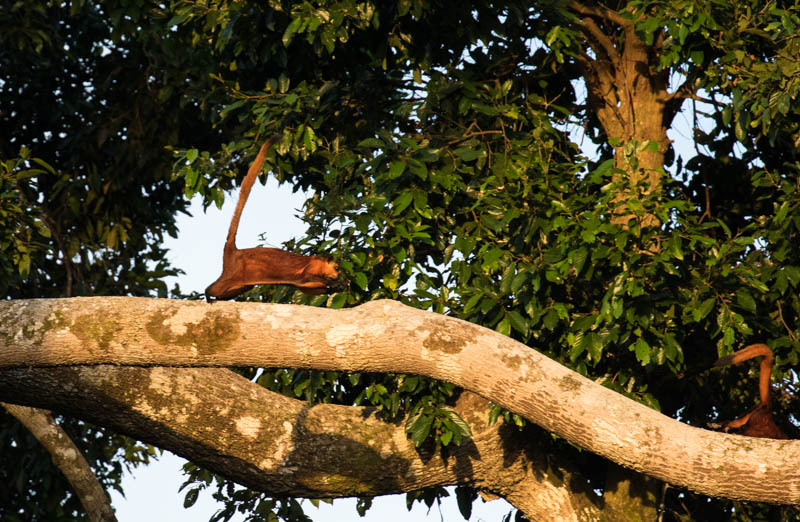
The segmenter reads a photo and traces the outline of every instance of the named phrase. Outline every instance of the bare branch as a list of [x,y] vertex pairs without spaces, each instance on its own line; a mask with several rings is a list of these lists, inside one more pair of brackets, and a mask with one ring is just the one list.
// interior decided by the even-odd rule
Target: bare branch
[[80,500],[91,521],[96,522],[116,522],[116,517],[108,496],[94,474],[87,461],[68,435],[56,422],[49,411],[14,404],[0,403],[6,410],[24,425],[49,453],[54,463],[65,476]]
[[593,37],[588,39],[589,43],[598,55],[598,59],[600,59],[599,52],[600,49],[593,45],[592,38],[600,45],[603,52],[614,67],[616,69],[621,66],[621,58],[615,46],[611,40],[597,25],[592,19],[587,17],[582,19],[583,25],[587,29],[590,36]]
[[616,24],[623,28],[633,25],[633,21],[610,9],[602,5],[594,6],[589,6],[573,0],[568,3],[569,8],[585,16],[592,16],[603,19]]
[[675,109],[676,113],[680,106],[678,102],[681,102],[688,99],[697,101],[711,105],[721,109],[727,106],[728,104],[720,102],[712,98],[704,97],[697,94],[695,89],[692,85],[693,79],[687,79],[673,92],[666,96],[665,103],[678,103]]

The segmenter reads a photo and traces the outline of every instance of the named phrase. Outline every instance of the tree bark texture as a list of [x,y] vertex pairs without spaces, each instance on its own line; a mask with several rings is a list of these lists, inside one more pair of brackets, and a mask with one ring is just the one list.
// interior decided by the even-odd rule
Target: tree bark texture
[[[690,94],[681,87],[669,93],[669,69],[659,67],[659,58],[665,35],[663,30],[657,31],[651,44],[644,42],[635,31],[635,20],[623,14],[600,5],[591,5],[572,0],[567,5],[579,16],[580,22],[576,26],[583,34],[591,52],[581,51],[576,57],[587,87],[587,107],[597,118],[607,137],[615,142],[614,165],[620,173],[614,178],[624,184],[620,191],[617,211],[620,215],[615,221],[625,224],[635,216],[626,209],[626,201],[653,192],[658,192],[664,171],[665,156],[670,144],[667,132],[684,99]],[[640,218],[641,226],[658,226],[660,222],[655,215],[647,214]]]
[[116,517],[109,498],[106,492],[97,479],[87,461],[66,432],[57,423],[49,411],[14,404],[0,403],[7,411],[23,424],[48,452],[57,468],[63,473],[79,498],[91,521],[96,522],[116,522]]
[[[351,309],[333,310],[293,305],[193,302],[135,298],[71,298],[0,302],[0,369],[0,399],[44,408],[65,409],[96,422],[120,426],[139,416],[127,432],[150,442],[155,434],[171,444],[158,444],[171,449],[192,434],[199,448],[191,458],[207,466],[207,459],[224,459],[243,468],[237,480],[247,485],[269,481],[273,492],[289,491],[280,478],[294,471],[292,457],[321,421],[309,424],[300,411],[265,408],[264,389],[229,381],[230,396],[216,388],[200,391],[223,382],[221,370],[174,371],[161,368],[109,368],[100,364],[135,366],[256,366],[418,374],[452,382],[522,416],[577,445],[641,473],[712,496],[780,503],[800,503],[800,441],[765,440],[713,432],[682,424],[603,387],[501,334],[457,319],[414,309],[392,301],[375,301]],[[290,489],[296,495],[328,496],[324,484],[338,481],[337,490],[366,495],[385,480],[344,480],[353,473],[352,462],[338,469],[318,451],[319,467],[302,469],[306,490]],[[385,470],[412,465],[392,460],[399,450],[413,452],[401,429],[393,434],[391,444],[382,438],[377,451]],[[215,406],[227,404],[225,430],[208,426],[195,430],[188,419],[215,415],[200,397],[219,396]],[[341,419],[327,425],[332,439],[348,421]],[[354,446],[363,454],[374,451],[368,443]],[[449,472],[462,473],[465,468],[453,465]],[[365,439],[374,438],[367,423]],[[81,365],[70,369],[44,367]],[[480,466],[473,458],[468,466]]]
[[[557,512],[565,520],[597,520],[599,498],[585,487],[578,495],[566,477],[581,477],[573,470],[549,466],[547,454],[531,447],[516,427],[487,424],[488,403],[474,394],[462,393],[455,410],[472,425],[474,438],[442,454],[415,448],[404,432],[404,419],[391,423],[378,418],[374,408],[328,405],[314,405],[275,394],[226,369],[151,368],[102,366],[89,367],[18,369],[4,371],[0,392],[4,396],[10,387],[17,387],[16,400],[51,405],[66,413],[73,414],[168,449],[204,467],[251,488],[271,494],[319,498],[398,493],[439,485],[464,484],[499,494],[530,515],[540,519]],[[62,386],[66,392],[47,397],[53,386]]]

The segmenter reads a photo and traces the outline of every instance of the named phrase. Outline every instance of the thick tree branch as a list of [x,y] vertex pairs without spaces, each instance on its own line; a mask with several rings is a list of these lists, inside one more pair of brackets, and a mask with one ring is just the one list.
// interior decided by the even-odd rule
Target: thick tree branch
[[[587,41],[597,55],[598,60],[602,59],[600,51],[607,57],[614,69],[619,69],[621,66],[621,58],[614,44],[610,39],[597,25],[593,19],[587,17],[581,20],[587,33]],[[600,47],[594,45],[595,41]]]
[[618,107],[619,100],[615,82],[615,72],[608,61],[598,61],[591,58],[585,53],[580,53],[577,57],[577,62],[585,79],[587,90],[587,103],[591,110],[595,112],[603,124],[604,129],[608,135],[621,135],[625,121]]
[[[271,494],[318,498],[397,493],[440,485],[465,484],[501,495],[536,520],[559,512],[561,520],[592,520],[585,515],[598,516],[597,498],[574,470],[553,466],[553,462],[530,434],[502,424],[487,425],[488,402],[475,395],[464,392],[454,407],[472,427],[474,438],[446,452],[446,456],[429,450],[418,451],[405,434],[403,418],[392,423],[378,418],[374,408],[328,405],[312,405],[276,394],[226,369],[130,368],[106,366],[1,370],[0,395],[14,394],[19,400],[64,411],[167,449],[253,489]],[[561,475],[557,481],[552,475],[553,471]]]
[[590,6],[573,0],[568,3],[568,7],[578,13],[585,16],[593,16],[617,24],[622,28],[626,28],[633,25],[633,21],[632,20],[623,16],[618,12],[601,5]]
[[[80,298],[0,302],[0,367],[112,364],[174,366],[259,366],[420,374],[453,382],[519,414],[583,448],[650,476],[711,496],[781,503],[800,503],[800,441],[764,440],[712,432],[682,424],[586,379],[524,345],[488,329],[448,317],[413,309],[392,301],[375,301],[352,309],[334,310],[288,305],[242,303],[206,303],[134,298]],[[0,398],[8,400],[13,390],[6,390]]]
[[117,520],[109,498],[105,491],[98,481],[87,461],[68,435],[56,422],[49,411],[14,404],[0,403],[6,410],[24,425],[49,453],[54,463],[65,476],[80,500],[91,521],[108,522],[113,522]]

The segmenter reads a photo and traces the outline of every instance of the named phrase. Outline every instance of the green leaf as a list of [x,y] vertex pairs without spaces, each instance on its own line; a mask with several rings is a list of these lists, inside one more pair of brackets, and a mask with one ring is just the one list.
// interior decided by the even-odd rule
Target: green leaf
[[474,489],[462,486],[457,486],[455,489],[457,503],[460,513],[465,520],[470,520],[472,507],[474,501],[477,497],[477,494]]
[[36,163],[42,167],[49,173],[55,175],[56,171],[50,164],[39,158],[32,158],[32,161]]
[[222,110],[220,114],[221,118],[226,118],[229,113],[246,104],[249,100],[241,99],[243,100],[238,100],[232,103],[225,106]]
[[491,249],[483,256],[483,260],[482,267],[485,269],[490,269],[504,254],[503,250],[495,247]]
[[689,27],[685,24],[681,24],[679,28],[679,41],[681,45],[683,45],[689,33]]
[[392,291],[396,290],[398,286],[399,282],[398,278],[396,276],[388,274],[384,276],[383,281],[384,287]]
[[355,275],[354,281],[362,290],[366,290],[367,288],[368,280],[367,275],[362,272],[360,272]]
[[785,270],[778,272],[773,285],[773,288],[777,290],[780,294],[784,294],[786,292],[789,283],[786,271]]
[[511,331],[510,322],[507,316],[499,322],[495,328],[496,331],[506,336],[509,336]]
[[496,405],[492,405],[489,416],[488,423],[489,426],[493,426],[503,411],[502,408]]
[[574,270],[576,274],[580,274],[586,260],[588,256],[588,251],[585,247],[581,247],[572,253],[572,261]]
[[416,415],[409,417],[406,424],[406,431],[411,437],[411,439],[415,446],[419,447],[428,437],[434,418],[432,415],[423,413],[423,408],[420,408]]
[[670,241],[669,247],[672,254],[677,260],[683,261],[684,257],[683,252],[681,246],[681,241],[679,237],[673,236]]
[[590,332],[587,337],[588,339],[588,348],[589,354],[593,361],[600,361],[602,355],[603,347],[603,343],[599,335],[594,332]]
[[542,260],[543,264],[548,265],[556,263],[564,258],[560,247],[556,245],[546,250],[543,256]]
[[722,112],[722,116],[723,124],[726,126],[730,125],[730,124],[732,117],[732,109],[730,105],[726,105],[723,109]]
[[392,203],[393,211],[394,215],[398,215],[402,213],[409,205],[413,200],[413,193],[409,191],[403,193],[395,199]]
[[558,39],[559,33],[561,30],[561,26],[554,26],[548,33],[545,38],[545,42],[548,46],[552,46],[553,43]]
[[393,161],[390,166],[388,173],[388,179],[394,179],[402,175],[406,168],[406,162],[402,161]]
[[637,360],[641,362],[643,366],[650,363],[650,359],[651,349],[648,343],[641,338],[639,338],[635,345],[635,353]]
[[483,294],[477,293],[471,296],[465,305],[463,310],[465,314],[470,314],[475,308],[483,297]]
[[626,232],[620,232],[615,237],[615,244],[619,250],[624,250],[630,235]]
[[472,437],[472,432],[468,423],[458,414],[456,410],[448,406],[443,406],[439,409],[446,417],[452,425],[451,427],[456,435],[456,443],[460,444],[462,437]]
[[800,282],[800,267],[796,266],[790,266],[785,266],[784,270],[790,283],[791,283],[792,287],[797,287]]
[[556,327],[558,323],[558,314],[553,309],[549,309],[544,315],[542,320],[545,328],[552,331]]
[[310,126],[306,125],[304,131],[303,140],[304,144],[304,148],[308,151],[312,153],[316,150],[317,147],[316,136],[313,130]]
[[675,361],[680,349],[673,335],[671,334],[666,334],[664,338],[664,345],[665,355],[669,361]]
[[426,218],[430,218],[432,215],[432,211],[428,204],[427,193],[421,190],[415,190],[413,194],[414,209],[415,209],[417,213]]
[[530,274],[524,270],[517,273],[512,281],[510,289],[511,293],[515,293],[529,280]]
[[761,291],[762,292],[767,293],[769,290],[768,286],[758,279],[752,278],[750,280],[749,278],[749,283],[755,288]]
[[511,292],[511,288],[514,278],[516,264],[512,262],[513,263],[509,263],[503,271],[499,288],[499,292],[503,295],[507,295]]
[[755,301],[752,296],[747,290],[746,288],[742,287],[737,290],[736,294],[737,304],[746,310],[756,313],[756,305]]
[[405,376],[400,387],[400,391],[408,392],[412,392],[416,390],[418,385],[420,381],[420,378],[416,376]]
[[525,336],[527,336],[529,332],[529,324],[527,320],[516,310],[510,310],[507,315],[511,325],[514,329]]
[[191,190],[194,192],[195,187],[197,186],[197,182],[199,178],[199,171],[194,168],[187,168],[185,176],[185,183],[187,190]]
[[193,506],[196,502],[199,496],[200,488],[195,488],[188,490],[184,498],[183,507],[188,508]]
[[374,149],[382,148],[385,145],[383,141],[377,138],[368,138],[359,142],[358,147],[364,147]]
[[782,224],[788,214],[789,209],[790,211],[790,206],[788,201],[784,201],[784,202],[781,206],[773,219],[775,223],[779,225]]
[[732,346],[735,340],[735,332],[732,327],[728,327],[723,330],[723,344],[726,346]]
[[712,297],[707,299],[701,303],[699,307],[694,308],[692,311],[694,321],[698,322],[705,318],[713,308],[715,304],[716,299]]
[[328,308],[336,309],[340,309],[346,304],[347,294],[343,292],[339,292],[332,295],[328,300],[328,305],[327,303]]
[[485,151],[481,149],[475,149],[468,147],[463,147],[456,149],[452,152],[463,161],[466,162],[474,161],[476,159],[485,155]]
[[746,137],[747,131],[747,121],[743,114],[737,119],[735,125],[735,136],[739,142],[744,142]]
[[282,42],[285,47],[288,47],[301,24],[303,20],[299,17],[293,19],[286,29],[282,37]]
[[[575,362],[580,355],[584,353],[585,349],[584,345],[580,343],[572,343],[569,352],[569,358],[571,362]],[[569,335],[574,335],[573,333]]]
[[26,253],[21,255],[18,264],[18,271],[20,275],[23,279],[27,278],[30,272],[31,259],[29,254]]
[[503,227],[501,222],[498,218],[491,214],[486,213],[481,215],[481,223],[488,228],[494,232],[499,233]]

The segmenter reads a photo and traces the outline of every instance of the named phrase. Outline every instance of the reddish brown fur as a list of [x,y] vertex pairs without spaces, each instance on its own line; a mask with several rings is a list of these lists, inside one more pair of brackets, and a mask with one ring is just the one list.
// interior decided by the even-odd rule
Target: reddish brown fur
[[274,248],[260,248],[238,249],[234,243],[242,210],[255,180],[265,161],[268,150],[278,140],[277,136],[269,139],[262,146],[257,156],[251,165],[241,187],[238,201],[230,226],[223,253],[223,271],[219,278],[205,289],[206,300],[210,302],[212,297],[216,299],[230,299],[248,290],[257,284],[282,284],[298,287],[306,294],[320,294],[342,285],[342,278],[336,263],[317,256],[305,256]]
[[770,405],[770,382],[773,354],[770,348],[764,344],[753,344],[722,358],[715,362],[714,366],[722,366],[738,363],[752,358],[761,356],[759,385],[760,399],[760,404],[743,416],[726,424],[723,430],[740,429],[741,434],[747,436],[780,439],[789,439],[784,432],[775,424]]

